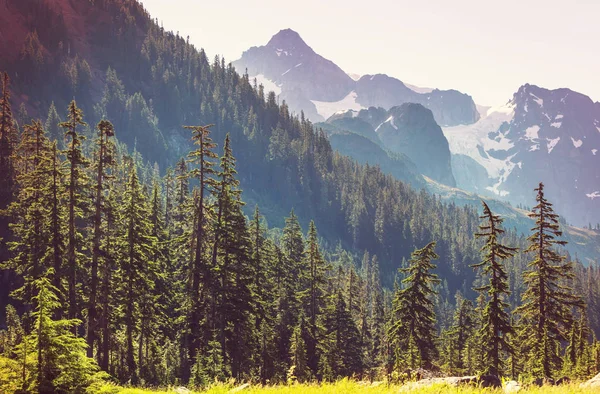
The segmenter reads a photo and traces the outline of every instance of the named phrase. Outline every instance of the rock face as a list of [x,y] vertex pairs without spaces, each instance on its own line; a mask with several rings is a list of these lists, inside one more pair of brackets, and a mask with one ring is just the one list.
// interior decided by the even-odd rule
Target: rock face
[[387,118],[374,129],[383,145],[393,152],[401,153],[409,157],[416,165],[419,171],[430,178],[449,186],[457,186],[451,168],[451,157],[448,143],[441,129],[434,120],[432,112],[419,104],[408,103],[390,109],[387,114]]
[[596,388],[600,389],[600,373],[594,377],[587,381],[583,383],[581,383],[580,387],[585,388]]
[[518,392],[521,391],[521,385],[516,381],[512,380],[505,383],[503,389],[506,394],[513,394]]
[[[378,144],[382,150],[386,151],[399,156],[391,159],[399,159],[403,162],[409,161],[414,164],[417,172],[443,184],[454,187],[456,183],[451,168],[451,157],[448,143],[441,129],[436,123],[430,110],[419,104],[407,103],[387,110],[374,107],[359,111],[346,111],[335,115],[328,119],[325,128],[334,128],[340,131],[345,131],[362,136]],[[346,133],[331,138],[333,147],[363,163],[366,150],[368,146],[357,143],[356,138]],[[409,164],[403,168],[398,168],[397,173],[413,169]],[[366,160],[372,164],[381,164],[382,168],[387,162]],[[412,185],[419,187],[424,183],[415,184],[414,180],[408,180]],[[406,176],[398,175],[398,179],[405,180]],[[377,154],[370,149],[372,157]],[[352,137],[355,142],[346,141]],[[412,177],[412,171],[406,174]]]
[[[489,193],[509,201],[514,205],[521,204],[533,206],[535,195],[533,190],[540,181],[546,185],[546,197],[554,204],[556,211],[570,222],[580,226],[600,222],[600,111],[600,103],[594,102],[587,96],[567,89],[550,90],[531,85],[523,85],[506,106],[490,110],[483,119],[473,125],[445,128],[445,134],[449,141],[452,153],[468,156],[486,168],[493,184],[487,187]],[[475,185],[459,185],[465,187],[471,187]]]
[[266,45],[249,49],[243,53],[241,58],[233,63],[237,70],[241,72],[247,70],[250,77],[263,84],[266,92],[272,90],[296,112],[304,111],[307,117],[314,121],[323,121],[338,111],[351,109],[358,110],[373,106],[388,109],[408,102],[421,103],[432,111],[438,123],[445,125],[470,124],[480,119],[472,97],[454,90],[442,91],[437,89],[422,91],[413,90],[397,79],[381,74],[364,76],[356,81],[336,65],[313,51],[294,30],[286,29],[276,34]]

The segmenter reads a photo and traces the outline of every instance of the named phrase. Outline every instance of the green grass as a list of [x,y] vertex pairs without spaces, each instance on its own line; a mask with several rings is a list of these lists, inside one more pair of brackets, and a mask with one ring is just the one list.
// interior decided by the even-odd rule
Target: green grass
[[[437,385],[415,388],[411,386],[393,385],[382,384],[374,386],[368,383],[343,380],[335,383],[282,385],[276,386],[253,386],[237,392],[236,394],[361,394],[399,394],[404,393],[427,394],[472,394],[481,393],[498,394],[503,393],[503,389],[482,389],[466,386],[457,388],[444,385]],[[524,388],[518,393],[529,394],[597,394],[599,388],[590,388],[586,389],[580,388],[578,382],[568,385]],[[159,390],[151,390],[132,388],[122,388],[106,385],[94,393],[113,394],[177,394],[176,388]],[[216,385],[205,391],[196,391],[192,393],[213,394],[226,394],[235,389],[236,385]]]

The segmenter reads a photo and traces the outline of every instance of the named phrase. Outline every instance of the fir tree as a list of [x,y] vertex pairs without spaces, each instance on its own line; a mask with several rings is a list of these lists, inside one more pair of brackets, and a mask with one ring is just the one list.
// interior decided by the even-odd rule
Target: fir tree
[[[10,80],[7,73],[3,74],[2,96],[0,99],[0,209],[6,209],[12,200],[14,191],[14,168],[12,163],[14,146],[13,141],[16,131],[12,114],[10,102],[10,93],[9,86]],[[7,221],[3,220],[0,230],[0,238],[5,237],[8,232]]]
[[123,317],[125,325],[126,349],[126,380],[130,379],[134,385],[139,380],[138,365],[143,362],[139,358],[136,363],[134,348],[134,335],[138,331],[139,323],[142,314],[151,312],[142,310],[147,306],[145,295],[153,291],[156,280],[156,263],[151,259],[154,255],[156,246],[156,239],[151,234],[152,228],[149,220],[150,212],[147,200],[138,179],[136,167],[132,166],[130,170],[130,180],[124,197],[122,218],[126,228],[124,241],[126,250],[121,269],[121,295],[125,308]]
[[28,352],[35,353],[35,380],[22,389],[43,393],[72,392],[82,392],[92,381],[97,370],[97,366],[93,359],[88,358],[85,353],[86,343],[82,338],[76,338],[71,331],[81,323],[77,320],[53,320],[52,316],[59,305],[59,300],[57,294],[58,289],[54,288],[46,275],[42,275],[33,282],[37,294],[32,298],[35,306],[33,331],[19,347],[19,352],[26,358]]
[[510,258],[515,254],[516,249],[501,244],[499,238],[505,232],[501,227],[503,219],[493,214],[488,205],[482,200],[484,214],[480,218],[486,221],[479,227],[480,232],[475,234],[478,238],[483,238],[486,242],[482,249],[485,253],[484,260],[480,263],[473,265],[474,268],[482,268],[482,274],[489,278],[489,284],[476,288],[478,292],[487,293],[488,301],[483,313],[482,339],[484,344],[485,354],[484,358],[486,367],[483,373],[499,376],[502,372],[502,352],[510,353],[511,349],[506,337],[513,332],[507,310],[509,306],[505,300],[509,294],[508,277],[502,261]]
[[87,126],[83,119],[83,113],[77,106],[74,100],[68,106],[67,121],[60,123],[61,127],[65,129],[65,136],[69,141],[65,152],[69,171],[66,183],[66,189],[68,193],[68,226],[66,258],[66,274],[68,286],[68,315],[71,320],[78,316],[77,289],[78,275],[83,257],[81,251],[82,247],[81,240],[82,236],[77,224],[77,220],[83,217],[87,202],[86,195],[88,184],[88,180],[84,170],[89,164],[82,151],[82,141],[86,138],[79,134],[77,130],[78,126]]
[[58,146],[58,150],[65,150],[64,141],[64,136],[61,132],[59,124],[61,123],[61,120],[54,104],[54,102],[52,102],[49,109],[46,121],[44,127],[48,134],[49,139],[52,141],[56,141]]
[[552,206],[546,199],[544,193],[544,186],[541,182],[535,190],[537,204],[529,215],[536,222],[528,239],[530,244],[526,252],[533,254],[534,258],[530,262],[523,278],[527,289],[523,295],[523,304],[516,310],[521,316],[523,327],[522,342],[527,354],[528,367],[532,376],[551,378],[561,365],[560,342],[566,340],[573,321],[571,307],[584,307],[581,299],[573,294],[566,282],[574,277],[572,263],[567,261],[555,250],[555,246],[564,246],[566,242],[559,239],[562,235],[558,222],[558,215],[554,213]]
[[213,289],[213,279],[206,263],[203,259],[204,246],[206,242],[205,228],[206,224],[205,216],[206,212],[205,204],[208,199],[206,192],[214,191],[215,181],[213,177],[215,173],[214,164],[211,160],[218,156],[212,151],[216,146],[210,137],[210,126],[184,126],[192,132],[192,138],[197,148],[188,155],[190,162],[198,166],[191,171],[191,176],[199,180],[198,195],[194,202],[194,209],[195,227],[193,231],[193,243],[194,247],[192,265],[190,270],[191,284],[189,298],[190,302],[188,320],[190,337],[188,341],[189,355],[195,355],[199,349],[201,337],[200,326],[203,298],[200,293],[201,283],[203,291]]
[[435,312],[432,297],[437,293],[433,290],[433,286],[440,283],[439,277],[431,272],[436,266],[430,261],[439,257],[434,250],[436,243],[432,242],[423,248],[413,252],[408,267],[399,270],[408,276],[402,281],[404,288],[397,290],[393,302],[393,323],[389,332],[399,366],[403,365],[413,368],[422,367],[430,370],[437,355],[436,341]]
[[96,338],[97,316],[98,268],[101,255],[102,222],[103,213],[105,205],[105,190],[106,186],[105,182],[106,178],[111,176],[111,169],[115,164],[114,152],[115,148],[111,139],[114,135],[114,129],[112,124],[105,120],[101,120],[97,126],[98,133],[96,141],[96,147],[95,158],[93,166],[96,173],[94,191],[93,237],[92,242],[92,251],[90,283],[90,288],[88,304],[87,340],[88,348],[88,357],[93,357],[93,352],[94,342]]
[[309,230],[306,241],[305,258],[305,268],[306,272],[303,272],[303,278],[305,282],[304,288],[300,291],[300,300],[305,307],[309,336],[305,338],[307,354],[307,364],[313,375],[317,376],[319,360],[319,340],[323,329],[320,320],[324,304],[326,263],[321,254],[318,243],[316,226],[312,220],[309,226]]

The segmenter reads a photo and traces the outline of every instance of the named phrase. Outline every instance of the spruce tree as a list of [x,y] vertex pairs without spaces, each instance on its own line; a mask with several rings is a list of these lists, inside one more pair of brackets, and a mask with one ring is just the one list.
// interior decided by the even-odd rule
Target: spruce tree
[[510,258],[516,253],[516,248],[506,246],[501,243],[499,238],[504,232],[502,225],[503,219],[493,214],[488,205],[482,201],[484,215],[479,218],[484,220],[484,224],[479,226],[480,232],[475,234],[477,238],[482,238],[486,241],[482,249],[485,254],[483,261],[474,265],[473,268],[482,268],[482,274],[488,278],[488,284],[475,289],[480,292],[486,293],[488,298],[487,304],[483,312],[483,323],[481,334],[485,351],[484,359],[486,367],[484,373],[498,376],[503,372],[502,357],[502,352],[510,353],[511,349],[507,338],[513,331],[510,322],[510,317],[507,311],[509,307],[506,299],[510,293],[508,283],[508,277],[502,261]]
[[456,301],[457,306],[454,314],[452,326],[449,331],[450,346],[454,352],[448,361],[450,370],[455,373],[473,373],[468,362],[468,350],[467,348],[469,341],[473,336],[477,328],[476,325],[475,309],[472,301],[457,294]]
[[211,267],[214,271],[212,275],[216,280],[216,288],[218,317],[217,322],[221,344],[231,366],[231,372],[236,379],[243,372],[247,372],[244,361],[251,357],[250,345],[253,333],[249,318],[254,312],[252,285],[254,280],[254,271],[251,259],[251,242],[245,217],[242,211],[243,204],[239,187],[239,182],[236,178],[235,161],[231,147],[229,135],[227,135],[224,144],[224,152],[220,162],[220,169],[216,186],[217,202],[214,243]]
[[[197,166],[190,171],[190,175],[199,181],[197,196],[194,200],[194,215],[195,225],[193,229],[193,258],[190,270],[191,283],[190,292],[188,296],[190,304],[187,318],[189,327],[188,349],[190,357],[196,355],[200,347],[201,336],[200,323],[202,316],[202,306],[203,298],[200,293],[201,284],[204,290],[210,290],[213,285],[213,279],[208,265],[204,259],[204,246],[207,241],[205,232],[206,226],[206,205],[208,198],[207,192],[214,192],[215,186],[215,181],[213,177],[215,175],[214,162],[210,160],[218,157],[213,151],[216,146],[210,137],[210,125],[207,126],[185,126],[186,129],[191,130],[192,136],[196,149],[190,152],[188,156],[190,162]],[[180,198],[183,198],[185,184],[182,181]]]
[[10,206],[7,212],[12,219],[11,230],[14,241],[9,242],[9,248],[13,255],[7,262],[6,267],[15,270],[23,279],[22,286],[12,294],[29,305],[35,292],[31,284],[43,274],[50,263],[50,256],[47,252],[50,238],[49,229],[48,195],[50,178],[48,177],[51,164],[50,144],[39,121],[35,121],[31,124],[25,125],[18,148],[18,159],[17,163],[20,170],[16,179],[18,187],[17,198]]
[[88,358],[93,356],[94,341],[96,340],[97,316],[98,271],[99,261],[101,258],[101,242],[103,226],[102,225],[102,219],[104,215],[106,187],[106,178],[111,176],[111,169],[115,164],[115,149],[114,144],[111,139],[114,135],[114,127],[109,121],[103,120],[98,123],[97,128],[96,150],[93,165],[95,171],[93,227],[92,252],[88,306],[87,338],[88,350]]
[[54,102],[52,102],[48,111],[48,114],[45,122],[44,127],[48,134],[49,139],[52,141],[56,141],[59,150],[64,150],[64,136],[61,132],[59,124],[61,123],[61,120],[54,104]]
[[537,204],[529,215],[536,222],[528,239],[530,244],[526,252],[534,256],[522,278],[527,288],[522,297],[524,302],[516,311],[520,314],[523,327],[521,340],[526,351],[529,371],[533,377],[552,378],[561,365],[561,358],[560,354],[561,342],[566,340],[573,321],[571,310],[574,307],[584,307],[580,298],[574,295],[568,283],[574,276],[572,263],[565,260],[554,248],[565,245],[566,241],[560,240],[562,233],[559,227],[558,215],[554,213],[551,203],[544,196],[544,186],[541,182],[535,190],[537,194],[536,199]]
[[[7,73],[3,73],[2,96],[0,99],[0,209],[6,209],[12,200],[14,191],[14,181],[13,152],[14,148],[13,141],[16,131],[11,109],[9,84],[10,80]],[[8,221],[3,220],[0,229],[0,238],[5,237],[8,233]]]
[[304,271],[302,274],[304,285],[300,292],[299,298],[305,309],[305,314],[307,317],[307,321],[309,336],[305,338],[307,354],[307,364],[314,376],[318,376],[319,352],[319,341],[323,328],[320,319],[323,313],[325,290],[325,276],[327,268],[324,258],[322,257],[318,243],[317,232],[314,221],[310,221],[309,230],[306,240]]
[[436,340],[436,319],[432,298],[436,293],[433,287],[440,283],[439,277],[431,272],[436,267],[431,261],[439,257],[434,251],[436,243],[432,242],[422,248],[413,252],[407,268],[399,269],[407,276],[402,281],[404,287],[396,291],[393,302],[393,321],[389,333],[396,357],[397,365],[413,368],[422,368],[431,369],[437,355]]
[[145,296],[154,291],[154,285],[157,275],[156,262],[151,259],[155,254],[156,238],[152,236],[152,228],[149,220],[150,214],[147,198],[144,194],[138,178],[136,166],[132,165],[130,169],[130,176],[129,183],[124,195],[122,219],[126,229],[124,240],[125,248],[124,257],[121,263],[121,275],[120,280],[121,284],[120,295],[124,308],[123,318],[125,326],[126,356],[125,360],[126,368],[126,380],[131,380],[133,384],[137,384],[139,377],[138,365],[143,362],[138,358],[136,363],[134,344],[134,337],[136,333],[144,334],[139,330],[141,315],[153,312],[142,310],[149,305]]
[[75,319],[63,320],[55,320],[51,317],[59,306],[58,289],[53,287],[49,278],[51,271],[47,274],[43,275],[34,281],[33,285],[37,291],[32,300],[35,305],[33,331],[19,346],[18,352],[25,358],[30,354],[35,353],[35,371],[32,375],[36,378],[28,386],[22,388],[28,392],[50,393],[71,392],[83,392],[91,383],[98,368],[93,359],[86,357],[85,351],[86,343],[82,338],[76,338],[71,331],[82,322]]
[[68,174],[66,182],[66,188],[68,195],[68,216],[67,221],[68,225],[66,259],[66,274],[68,286],[68,318],[73,319],[79,315],[77,296],[78,273],[81,269],[82,251],[82,234],[76,222],[84,216],[84,212],[87,208],[87,198],[88,178],[85,172],[89,162],[82,152],[82,143],[85,138],[76,130],[80,126],[87,126],[83,119],[83,113],[77,106],[74,100],[69,104],[66,121],[59,124],[65,131],[65,135],[68,140],[68,145],[65,151],[68,167]]

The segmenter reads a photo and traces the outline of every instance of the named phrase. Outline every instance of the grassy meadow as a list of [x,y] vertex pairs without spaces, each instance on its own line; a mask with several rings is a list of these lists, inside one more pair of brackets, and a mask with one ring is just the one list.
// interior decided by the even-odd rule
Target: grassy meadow
[[[344,380],[335,383],[282,385],[274,386],[252,386],[244,388],[222,384],[216,385],[204,391],[194,391],[188,392],[177,388],[158,390],[150,390],[135,388],[122,388],[117,386],[105,385],[97,388],[93,393],[112,394],[181,394],[185,393],[192,394],[198,393],[207,394],[232,394],[237,393],[252,394],[384,394],[414,393],[419,394],[449,394],[504,393],[504,389],[482,389],[468,386],[454,387],[442,384],[438,384],[425,387],[417,387],[413,385],[395,385],[377,384],[373,385],[369,383]],[[597,394],[600,390],[596,388],[580,388],[578,383],[573,383],[568,385],[558,386],[531,387],[521,389],[518,393],[529,394]]]

